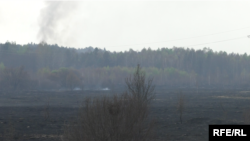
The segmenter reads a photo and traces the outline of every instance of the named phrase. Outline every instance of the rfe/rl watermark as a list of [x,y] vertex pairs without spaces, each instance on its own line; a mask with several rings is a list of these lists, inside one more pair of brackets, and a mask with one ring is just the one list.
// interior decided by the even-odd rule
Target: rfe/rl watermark
[[250,125],[232,125],[226,124],[228,125],[209,125],[209,141],[216,141],[231,140],[229,139],[233,140],[246,141],[250,141]]
[[222,135],[229,136],[246,136],[248,135],[243,133],[243,129],[213,129],[213,136],[224,136]]

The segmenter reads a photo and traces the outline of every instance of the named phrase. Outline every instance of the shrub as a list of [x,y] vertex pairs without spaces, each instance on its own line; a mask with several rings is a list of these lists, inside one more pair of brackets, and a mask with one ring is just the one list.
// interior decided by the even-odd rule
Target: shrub
[[76,121],[72,121],[70,124],[65,126],[65,132],[63,138],[64,141],[129,141],[141,141],[152,140],[154,123],[152,120],[148,119],[148,106],[150,101],[153,97],[153,92],[152,79],[150,79],[146,85],[145,81],[145,74],[140,70],[140,66],[138,65],[133,77],[126,79],[126,83],[129,91],[119,95],[114,95],[111,97],[104,96],[100,98],[86,98],[84,104],[80,109],[79,115],[77,116]]

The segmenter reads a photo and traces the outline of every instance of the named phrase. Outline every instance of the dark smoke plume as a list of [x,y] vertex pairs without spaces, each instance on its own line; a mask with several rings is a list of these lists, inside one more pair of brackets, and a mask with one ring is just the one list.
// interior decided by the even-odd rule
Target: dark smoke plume
[[37,36],[40,41],[43,41],[49,43],[61,43],[66,40],[64,39],[67,34],[71,29],[70,28],[70,15],[71,17],[77,6],[77,2],[69,1],[46,1],[46,6],[45,8],[41,10],[39,20],[39,26],[40,28]]

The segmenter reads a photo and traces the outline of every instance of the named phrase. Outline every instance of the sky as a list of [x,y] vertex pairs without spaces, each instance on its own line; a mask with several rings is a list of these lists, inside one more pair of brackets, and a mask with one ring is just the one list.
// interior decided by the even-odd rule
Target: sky
[[250,38],[246,37],[250,34],[250,1],[169,1],[144,1],[139,1],[0,1],[0,43],[5,43],[6,41],[15,42],[18,44],[37,43],[44,41],[50,44],[56,44],[63,46],[78,48],[83,48],[91,46],[113,51],[128,51],[130,48],[136,51],[140,51],[144,48],[158,49],[164,47],[170,48],[175,47],[202,49],[206,47],[216,51],[225,51],[229,53],[245,53],[250,54]]

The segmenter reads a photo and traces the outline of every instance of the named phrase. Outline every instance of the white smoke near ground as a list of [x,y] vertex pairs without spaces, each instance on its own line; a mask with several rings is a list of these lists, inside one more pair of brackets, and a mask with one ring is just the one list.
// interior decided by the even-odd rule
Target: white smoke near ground
[[68,37],[71,31],[73,26],[71,20],[72,22],[72,16],[74,16],[74,12],[76,11],[78,4],[78,2],[74,1],[46,1],[45,4],[46,4],[45,8],[41,10],[39,20],[39,31],[37,36],[39,40],[40,41],[44,41],[51,44],[59,43],[62,44],[68,42],[67,36]]

